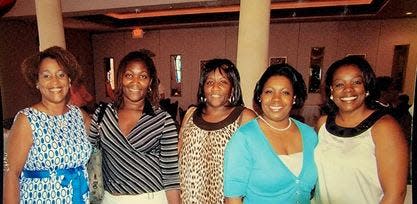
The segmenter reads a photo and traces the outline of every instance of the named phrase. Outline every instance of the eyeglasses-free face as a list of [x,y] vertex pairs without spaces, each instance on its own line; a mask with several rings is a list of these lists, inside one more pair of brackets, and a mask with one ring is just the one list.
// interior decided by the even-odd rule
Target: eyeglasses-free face
[[334,99],[332,99],[337,106],[341,112],[347,112],[354,111],[360,108],[365,108],[365,104],[366,92],[364,84],[364,80],[363,75],[359,68],[355,66],[351,65],[347,65],[341,67],[334,72],[331,88],[331,93]]
[[285,127],[288,123],[288,118],[294,102],[294,92],[292,84],[290,80],[284,76],[276,75],[270,77],[266,82],[264,86],[260,97],[263,114],[264,119],[276,127]]
[[70,80],[67,74],[64,70],[58,63],[55,59],[50,58],[46,58],[41,61],[39,68],[38,81],[36,85],[40,92],[42,97],[42,101],[48,103],[66,103],[66,97],[68,93],[70,85]]
[[151,85],[151,80],[150,75],[147,68],[144,63],[137,61],[133,61],[128,64],[125,72],[122,77],[123,94],[124,100],[127,100],[131,102],[138,102],[144,100],[149,89],[150,83]]
[[206,100],[206,102],[207,106],[218,107],[220,107],[225,106],[229,104],[229,99],[231,95],[232,89],[232,84],[226,76],[218,69],[215,70],[208,74],[207,78],[204,84],[204,93]]

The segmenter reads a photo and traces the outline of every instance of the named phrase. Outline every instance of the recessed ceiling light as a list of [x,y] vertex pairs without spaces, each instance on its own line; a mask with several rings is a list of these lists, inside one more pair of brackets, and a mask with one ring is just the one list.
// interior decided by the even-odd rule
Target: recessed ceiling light
[[412,15],[414,13],[412,12],[407,12],[404,14],[408,15]]

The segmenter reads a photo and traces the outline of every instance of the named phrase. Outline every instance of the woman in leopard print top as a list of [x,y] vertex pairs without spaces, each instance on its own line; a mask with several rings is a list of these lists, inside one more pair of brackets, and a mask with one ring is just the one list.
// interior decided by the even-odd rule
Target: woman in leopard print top
[[198,105],[189,109],[185,116],[180,133],[179,152],[180,150],[180,182],[182,203],[185,204],[191,203],[196,204],[215,204],[224,203],[223,186],[223,156],[225,147],[232,135],[238,127],[256,116],[253,111],[244,107],[241,93],[239,73],[237,69],[233,63],[226,59],[212,59],[206,63],[202,71],[199,84],[198,97]]

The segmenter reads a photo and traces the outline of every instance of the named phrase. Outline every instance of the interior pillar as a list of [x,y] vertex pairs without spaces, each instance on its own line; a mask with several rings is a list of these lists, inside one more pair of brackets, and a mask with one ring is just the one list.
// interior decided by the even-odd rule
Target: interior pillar
[[256,3],[252,0],[240,0],[240,10],[237,55],[237,66],[240,73],[243,98],[246,106],[252,108],[253,91],[257,81],[268,65],[269,36],[270,16],[270,12],[271,0],[257,0]]
[[39,50],[42,51],[52,46],[59,46],[63,48],[66,48],[64,31],[62,14],[61,5],[61,0],[35,0],[38,31],[39,41]]

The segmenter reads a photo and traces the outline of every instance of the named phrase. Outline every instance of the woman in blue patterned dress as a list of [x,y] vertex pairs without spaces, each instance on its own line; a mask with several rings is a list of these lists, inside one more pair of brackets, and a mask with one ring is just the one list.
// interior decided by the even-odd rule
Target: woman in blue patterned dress
[[91,153],[91,146],[86,137],[86,128],[89,121],[88,116],[75,106],[67,105],[69,89],[72,81],[78,80],[81,75],[81,69],[74,56],[69,52],[59,47],[51,47],[46,50],[26,59],[22,64],[22,72],[29,85],[39,90],[41,97],[41,101],[20,111],[16,116],[12,127],[5,157],[6,166],[4,170],[4,203],[72,203],[76,204],[88,202],[88,190],[87,173],[85,167]]

